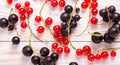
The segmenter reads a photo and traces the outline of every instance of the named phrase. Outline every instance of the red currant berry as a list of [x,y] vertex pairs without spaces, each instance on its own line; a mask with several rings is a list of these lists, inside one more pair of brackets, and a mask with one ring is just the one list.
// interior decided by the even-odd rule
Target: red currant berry
[[116,55],[116,50],[115,52],[114,50],[110,52],[111,57],[115,57]]
[[98,0],[91,0],[96,2]]
[[96,60],[100,60],[101,59],[101,55],[100,54],[96,54],[95,57]]
[[46,17],[45,23],[48,27],[49,26],[53,23],[53,19],[49,17],[47,19]]
[[24,30],[27,26],[27,23],[26,22],[22,22],[21,25],[21,26]]
[[63,40],[63,36],[62,35],[58,35],[58,41],[62,42]]
[[89,45],[88,47],[87,45],[83,47],[83,51],[85,55],[86,54],[91,53],[91,49]]
[[22,20],[22,21],[26,20],[26,16],[23,14],[24,15],[20,15],[20,20]]
[[84,2],[89,3],[90,3],[90,0],[84,0]]
[[57,49],[58,45],[58,43],[53,43],[52,45],[52,49]]
[[41,20],[41,17],[40,16],[36,16],[35,19],[35,20],[38,24]]
[[12,4],[13,0],[7,0],[8,5],[9,4]]
[[58,1],[56,0],[52,0],[51,2],[51,6],[56,7],[58,5]]
[[25,7],[29,7],[30,6],[30,2],[28,1],[27,0],[24,4]]
[[62,47],[58,47],[56,51],[58,54],[62,54],[63,52],[63,48]]
[[69,47],[66,47],[65,46],[64,51],[66,54],[70,53],[70,48]]
[[93,24],[97,24],[98,23],[98,19],[94,17],[91,18],[91,23]]
[[92,60],[93,62],[95,58],[94,54],[88,54],[87,59],[88,57],[88,60],[92,62]]
[[19,8],[19,14],[24,15],[25,13],[25,9],[23,8]]
[[27,7],[26,10],[27,14],[29,14],[29,15],[33,13],[33,8],[29,7]]
[[98,13],[98,10],[93,8],[92,10],[92,14],[95,15]]
[[44,31],[44,27],[42,26],[38,26],[37,31],[39,33],[43,33]]
[[107,59],[109,55],[107,51],[103,51],[101,54],[101,58],[106,59]]
[[53,35],[56,39],[58,36],[57,32],[54,32]]
[[83,50],[79,49],[76,50],[76,55],[79,56],[83,55]]
[[66,38],[64,41],[63,39],[63,44],[66,45],[70,44],[69,43],[69,42]]
[[88,4],[85,2],[84,1],[81,5],[82,8],[85,9],[88,7]]
[[55,25],[53,28],[54,32],[60,32],[61,31],[61,27],[59,25]]
[[92,9],[93,8],[97,8],[98,4],[97,2],[93,1],[91,4]]
[[59,2],[59,6],[62,7],[64,7],[66,3],[65,0],[60,0]]
[[18,9],[22,6],[21,5],[20,3],[16,3],[15,6],[16,9]]

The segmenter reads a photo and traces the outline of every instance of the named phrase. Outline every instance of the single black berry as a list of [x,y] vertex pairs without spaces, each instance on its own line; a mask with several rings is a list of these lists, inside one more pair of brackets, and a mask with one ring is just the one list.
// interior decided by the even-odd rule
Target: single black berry
[[77,27],[77,23],[76,20],[72,20],[70,24],[71,29],[72,28],[76,28]]
[[111,27],[108,31],[108,32],[111,37],[115,37],[118,36],[119,32],[119,29],[115,27]]
[[118,13],[114,13],[112,16],[112,22],[116,23],[119,22],[120,18],[120,14]]
[[80,17],[77,13],[74,17],[74,20],[79,21],[80,19]]
[[64,13],[61,14],[60,19],[64,22],[68,22],[70,18],[70,14],[64,12]]
[[69,63],[69,65],[78,65],[78,63],[76,62],[73,62]]
[[50,57],[52,57],[53,61],[57,61],[59,57],[60,56],[56,53],[52,53]]
[[115,6],[111,5],[110,7],[109,5],[108,11],[109,9],[109,13],[114,13],[116,10]]
[[15,45],[16,45],[20,43],[20,38],[18,36],[14,36],[12,39],[12,43]]
[[8,27],[8,31],[13,31],[15,27],[14,25],[9,25]]
[[40,52],[41,56],[46,57],[44,56],[48,56],[50,51],[49,50],[47,47],[44,47],[40,49]]
[[110,34],[106,33],[105,33],[104,37],[104,41],[108,43],[110,43],[114,42],[115,38],[110,36]]
[[34,56],[31,58],[31,62],[34,64],[39,64],[40,60],[40,57],[38,56]]
[[28,46],[23,47],[22,52],[25,56],[31,56],[33,53],[33,51],[31,47],[27,45]]
[[61,25],[62,28],[65,29],[69,26],[68,25],[67,22],[62,22]]
[[[98,43],[102,42],[103,38],[102,34],[98,32],[96,32],[92,33],[96,35],[92,35],[92,37],[91,38],[94,43]],[[97,37],[97,35],[98,35],[98,36]]]
[[64,9],[66,13],[71,13],[73,11],[73,7],[70,5],[66,5]]
[[16,14],[12,14],[8,17],[8,21],[12,24],[14,24],[18,22],[18,16]]
[[1,18],[0,21],[0,27],[4,28],[8,26],[8,20],[5,18]]
[[106,17],[107,15],[108,14],[106,9],[102,9],[99,11],[99,15],[102,17]]
[[49,65],[52,64],[53,60],[50,56],[46,56],[44,60],[45,63]]
[[40,61],[38,65],[45,65],[45,62],[41,61]]

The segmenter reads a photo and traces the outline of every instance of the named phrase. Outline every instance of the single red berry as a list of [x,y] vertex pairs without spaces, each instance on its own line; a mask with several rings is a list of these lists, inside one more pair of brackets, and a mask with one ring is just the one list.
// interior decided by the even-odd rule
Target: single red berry
[[24,30],[27,26],[27,23],[26,22],[22,22],[21,25],[21,26]]
[[79,49],[76,50],[76,55],[79,56],[83,55],[83,50]]
[[23,14],[24,15],[20,15],[20,20],[22,20],[22,21],[26,20],[26,16]]
[[62,42],[64,38],[63,37],[62,35],[58,35],[58,41]]
[[19,8],[19,14],[24,15],[25,13],[25,9],[23,8]]
[[91,23],[93,24],[97,24],[98,23],[98,19],[94,17],[91,18]]
[[92,62],[93,60],[94,62],[95,58],[94,54],[88,54],[87,59]]
[[97,8],[98,4],[97,2],[93,1],[91,4],[92,9],[93,8]]
[[58,43],[53,43],[52,45],[52,49],[57,49],[58,45]]
[[69,47],[66,47],[65,46],[64,51],[66,54],[70,53],[70,48]]
[[84,10],[85,9],[88,7],[88,4],[85,2],[82,2],[81,6]]
[[61,27],[59,25],[55,25],[53,28],[54,32],[60,32],[61,31]]
[[91,0],[96,2],[98,0]]
[[13,0],[7,0],[8,5],[9,4],[12,4]]
[[90,3],[90,0],[84,0],[84,2],[89,3]]
[[100,60],[101,59],[101,55],[100,54],[96,54],[95,57],[96,60]]
[[58,1],[56,0],[51,0],[51,6],[56,7],[58,5]]
[[25,7],[29,7],[30,6],[30,2],[28,1],[27,0],[24,4]]
[[66,38],[64,41],[63,39],[63,44],[66,45],[70,44],[69,43],[69,42]]
[[29,15],[33,13],[33,8],[29,7],[27,7],[26,10],[27,14],[29,14]]
[[22,6],[21,5],[20,3],[16,3],[15,6],[16,9],[18,9]]
[[42,26],[38,26],[37,31],[39,33],[43,33],[44,31],[44,27]]
[[83,51],[85,55],[86,54],[91,53],[91,49],[89,45],[88,47],[87,45],[83,47]]
[[111,57],[115,57],[116,55],[116,50],[115,52],[114,50],[110,52]]
[[106,59],[107,59],[109,55],[107,51],[103,51],[101,54],[101,58]]
[[66,3],[65,0],[60,0],[59,2],[59,6],[62,7],[64,7]]
[[58,47],[56,50],[56,51],[58,54],[62,54],[63,52],[63,48],[62,47]]
[[35,20],[38,24],[41,20],[41,17],[40,16],[36,16],[35,19]]
[[45,23],[48,27],[49,26],[53,23],[53,19],[51,17],[47,17],[49,18],[46,18]]
[[94,15],[98,14],[98,10],[93,8],[92,11],[92,15]]

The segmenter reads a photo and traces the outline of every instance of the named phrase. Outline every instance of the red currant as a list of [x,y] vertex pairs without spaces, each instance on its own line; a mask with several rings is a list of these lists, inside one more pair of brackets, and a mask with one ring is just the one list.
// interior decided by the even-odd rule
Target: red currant
[[69,47],[66,47],[65,46],[64,51],[66,54],[70,53],[70,48]]
[[115,52],[114,50],[110,52],[111,57],[115,57],[116,55],[116,50]]
[[87,3],[90,3],[90,0],[83,0]]
[[101,55],[100,54],[96,54],[95,57],[96,60],[100,60],[101,59]]
[[57,49],[58,45],[58,43],[53,43],[52,45],[52,49]]
[[27,14],[29,14],[29,15],[33,13],[33,8],[29,7],[27,7],[26,10]]
[[19,14],[23,15],[24,13],[25,15],[25,9],[23,8],[19,8]]
[[38,26],[37,31],[39,33],[43,33],[44,31],[44,27],[42,26]]
[[12,4],[13,0],[7,0],[8,5],[9,4]]
[[70,44],[69,43],[69,42],[66,38],[64,41],[63,39],[63,44],[66,45]]
[[92,14],[95,15],[98,13],[98,10],[93,8],[92,10]]
[[91,19],[91,23],[93,24],[97,24],[98,20],[97,18],[93,17]]
[[41,17],[40,16],[36,16],[35,19],[35,20],[38,24],[41,20]]
[[20,15],[20,20],[22,20],[22,21],[26,20],[26,16],[23,14],[24,15]]
[[63,48],[62,47],[58,47],[56,51],[58,54],[62,54],[63,52]]
[[58,36],[57,32],[54,32],[53,35],[56,39]]
[[62,7],[64,7],[66,3],[65,0],[60,0],[59,2],[59,6]]
[[98,4],[97,2],[93,1],[91,4],[92,9],[93,8],[97,8]]
[[85,9],[88,7],[88,4],[85,2],[84,1],[81,5],[82,8]]
[[107,51],[103,51],[101,54],[101,58],[106,59],[107,59],[109,55]]
[[29,7],[30,6],[30,2],[28,1],[27,1],[24,3],[25,7]]
[[98,0],[91,0],[96,2]]
[[92,60],[93,62],[95,58],[94,54],[88,54],[87,59],[88,57],[88,60],[92,62]]
[[21,25],[21,26],[24,30],[27,26],[27,23],[26,22],[22,22]]
[[48,27],[49,26],[53,23],[53,19],[49,17],[47,19],[46,17],[45,23]]
[[60,32],[61,31],[61,27],[59,25],[55,25],[53,28],[54,32]]
[[58,5],[58,1],[56,0],[52,0],[51,2],[51,6],[56,7]]
[[76,50],[76,55],[79,56],[83,55],[83,50],[79,49]]
[[62,35],[58,35],[58,41],[62,42],[64,38],[63,37]]
[[87,46],[87,45],[83,47],[83,50],[84,54],[87,54],[91,52],[91,50],[90,46]]
[[16,3],[15,6],[16,9],[18,9],[22,6],[21,5],[20,3]]

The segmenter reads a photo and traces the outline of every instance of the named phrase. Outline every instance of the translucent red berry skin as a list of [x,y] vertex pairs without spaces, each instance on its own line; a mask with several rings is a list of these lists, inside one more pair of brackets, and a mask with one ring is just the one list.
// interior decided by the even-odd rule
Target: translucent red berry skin
[[12,4],[13,0],[7,0],[8,5],[9,4]]
[[21,25],[21,26],[24,30],[27,26],[27,23],[26,22],[22,22]]
[[114,50],[110,52],[110,56],[113,57],[117,56],[116,55],[116,50],[115,52]]
[[60,0],[59,2],[59,6],[62,7],[64,7],[66,3],[65,0]]
[[101,58],[103,59],[107,59],[109,55],[107,51],[103,51],[101,54]]
[[65,46],[64,51],[66,54],[70,53],[70,48],[69,47],[66,47]]
[[98,3],[94,1],[91,3],[91,7],[95,9],[96,7],[97,9]]
[[66,38],[64,41],[63,39],[63,44],[66,45],[70,44],[69,43],[69,42]]
[[58,47],[56,50],[56,51],[58,54],[62,54],[63,52],[63,48],[62,47]]
[[90,3],[90,0],[84,0],[84,2],[89,3]]
[[61,27],[59,25],[55,25],[53,28],[54,32],[60,32],[61,31]]
[[53,43],[52,45],[52,49],[57,49],[58,47],[58,43]]
[[16,3],[15,6],[16,9],[18,9],[22,6],[21,5],[20,3]]
[[98,23],[98,19],[96,17],[92,17],[91,20],[92,25],[93,24],[97,24]]
[[92,15],[97,15],[98,14],[98,10],[93,8],[92,11]]
[[41,17],[40,16],[37,16],[36,15],[35,20],[37,23],[41,22]]
[[91,0],[96,2],[98,0]]
[[20,20],[22,20],[22,21],[26,20],[26,16],[23,14],[24,15],[20,15]]
[[95,57],[96,60],[100,60],[101,59],[101,55],[100,54],[96,54]]
[[19,8],[19,14],[24,15],[25,13],[25,9],[23,8]]
[[88,60],[92,62],[93,60],[94,62],[95,58],[94,54],[88,54],[87,59],[88,57]]
[[83,50],[79,49],[76,50],[76,55],[79,56],[83,55]]
[[26,10],[27,14],[29,14],[29,15],[33,13],[33,8],[29,7],[27,7]]
[[42,26],[38,26],[37,31],[39,33],[43,33],[44,31],[44,27]]
[[51,6],[56,7],[58,5],[58,1],[56,0],[52,0],[51,2]]
[[91,53],[91,49],[89,45],[88,47],[87,45],[83,47],[83,50],[84,54],[88,54]]
[[25,7],[29,7],[30,6],[30,2],[28,1],[27,1],[24,3]]
[[84,10],[85,9],[88,7],[88,4],[85,2],[82,2],[81,6]]
[[53,23],[53,19],[51,17],[47,17],[49,18],[46,18],[45,23],[48,27],[49,26]]

